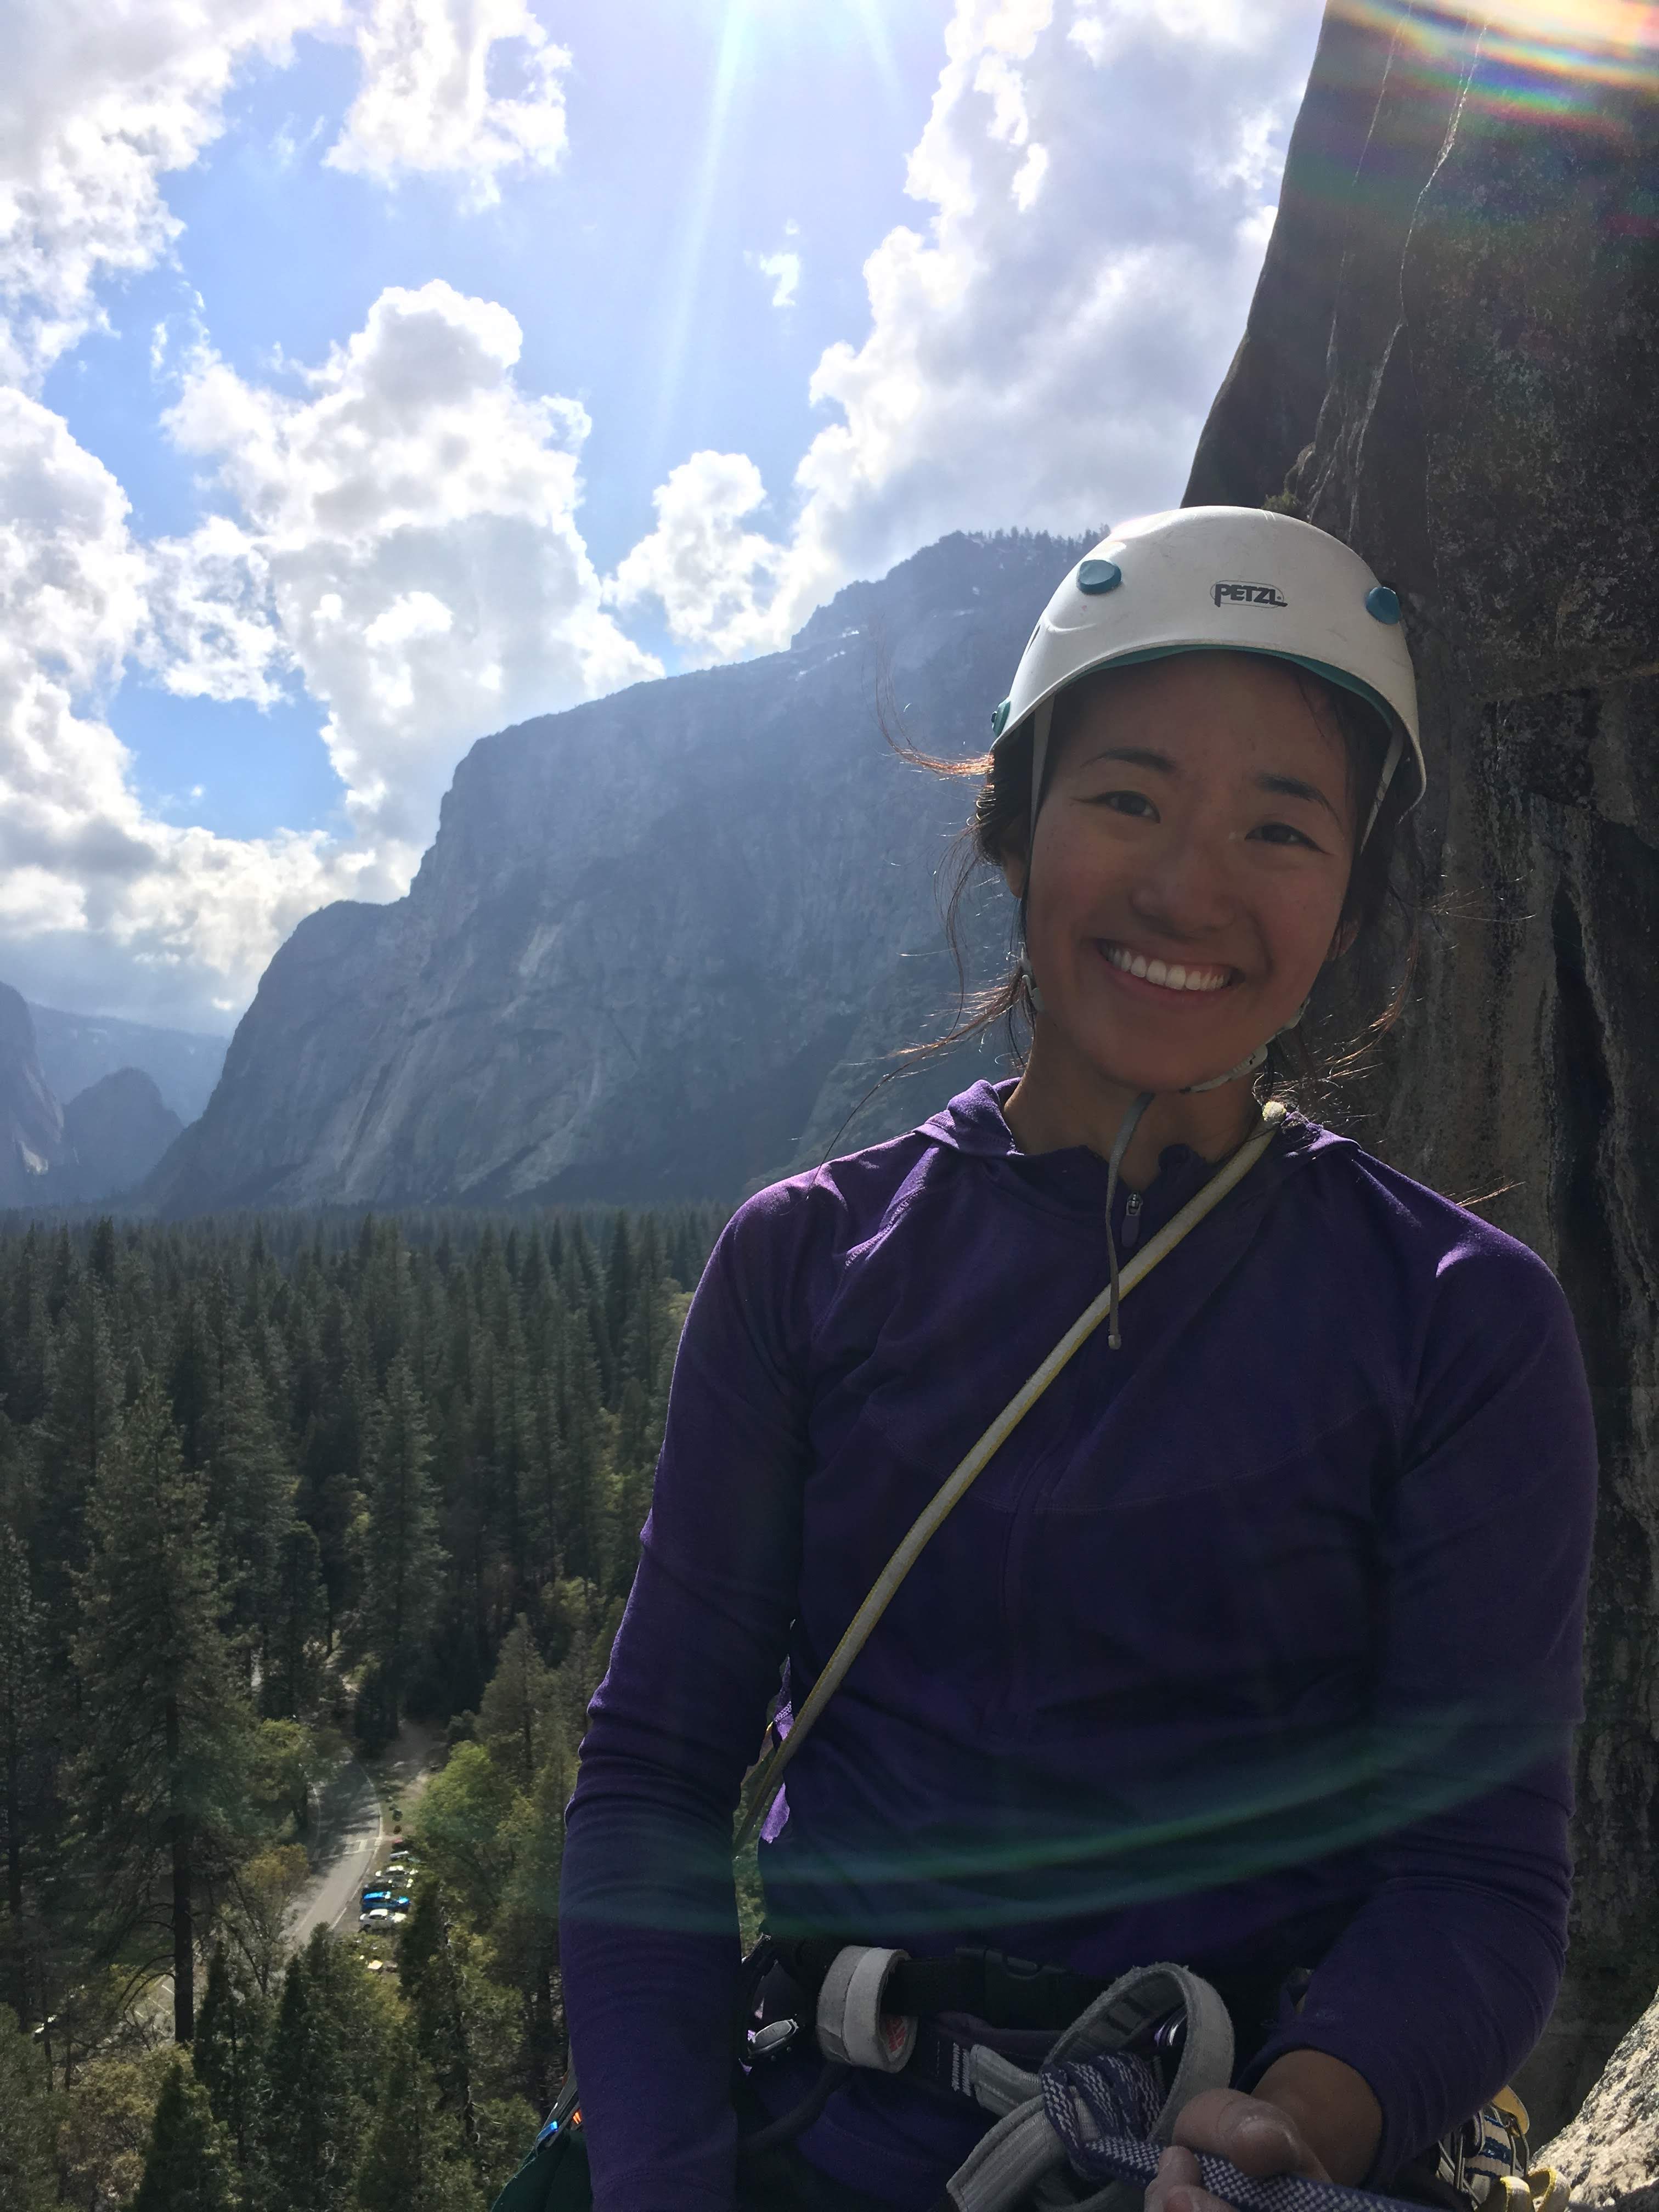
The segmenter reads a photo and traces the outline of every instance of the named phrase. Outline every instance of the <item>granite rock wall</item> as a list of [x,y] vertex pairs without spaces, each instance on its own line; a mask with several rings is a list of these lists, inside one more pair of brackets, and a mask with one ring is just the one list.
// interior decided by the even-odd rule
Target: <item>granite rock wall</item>
[[1568,1978],[1548,2036],[1522,2081],[1547,2132],[1573,2111],[1659,1981],[1659,112],[1651,75],[1530,76],[1444,10],[1404,7],[1387,30],[1332,9],[1291,149],[1279,218],[1245,336],[1197,453],[1188,502],[1280,503],[1353,544],[1402,597],[1419,673],[1431,789],[1412,828],[1432,902],[1408,1013],[1346,1110],[1373,1149],[1456,1196],[1492,1194],[1483,1210],[1549,1259],[1574,1305],[1595,1400],[1603,1468],[1580,1763],[1576,1921]]

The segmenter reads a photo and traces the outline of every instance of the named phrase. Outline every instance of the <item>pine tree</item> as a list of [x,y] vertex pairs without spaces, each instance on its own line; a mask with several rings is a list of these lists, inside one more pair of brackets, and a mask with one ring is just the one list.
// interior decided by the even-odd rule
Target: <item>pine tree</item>
[[550,1748],[528,1795],[520,1798],[510,1817],[509,1833],[514,1861],[494,1934],[498,1954],[525,1997],[528,2012],[528,2091],[538,2109],[545,2110],[565,2063],[562,2014],[556,1992],[559,1896],[564,1836],[564,1808],[572,1784],[574,1760],[561,1741]]
[[37,1592],[46,1607],[48,1637],[57,1656],[65,1646],[74,1617],[73,1575],[85,1559],[87,1499],[119,1428],[122,1393],[103,1292],[90,1275],[82,1281],[53,1341],[50,1361],[51,1395],[40,1432],[40,1518],[34,1541],[40,1576]]
[[193,2078],[185,2060],[174,2060],[158,2100],[143,2176],[132,2203],[131,2212],[234,2212],[236,2199],[223,2132],[216,2119],[205,2089]]
[[408,1676],[419,1656],[433,1615],[440,1562],[427,1425],[411,1370],[401,1355],[393,1360],[374,1427],[365,1563],[367,1583],[363,1607],[368,1650],[388,1686],[392,1718],[398,1716]]
[[265,2056],[259,2130],[259,2199],[270,2212],[342,2212],[348,2203],[358,2112],[341,2021],[330,2000],[331,1993],[327,1974],[316,1972],[312,1951],[325,1931],[319,1930],[306,1954],[290,1961]]
[[362,2212],[478,2212],[479,2195],[455,2118],[442,2104],[430,2069],[421,2059],[414,2033],[405,2028],[396,2039],[380,2106],[369,2135],[356,2193]]
[[31,2039],[20,2032],[15,2014],[0,2004],[0,2205],[8,2212],[52,2212],[58,2200],[53,2151],[55,2131],[50,2084]]
[[10,1528],[0,1524],[0,1825],[4,1828],[6,1922],[0,1960],[5,1990],[19,2017],[28,2017],[24,1927],[26,1857],[40,1818],[41,1725],[46,1703],[40,1644],[41,1613],[33,1595],[27,1553]]
[[585,1583],[603,1587],[604,1574],[601,1413],[599,1371],[585,1310],[567,1308],[568,1332],[565,1350],[565,1405],[563,1470],[567,1488],[562,1518],[566,1531],[566,1571],[580,1575]]
[[283,1553],[291,1522],[295,1486],[293,1474],[269,1412],[264,1382],[246,1349],[233,1342],[227,1353],[208,1435],[206,1455],[210,1514],[218,1528],[222,1570],[236,1627],[246,1633],[250,1663],[257,1662],[262,1677],[269,1669]]
[[399,1947],[399,1967],[406,1996],[411,2002],[418,2052],[436,2083],[441,2107],[453,2118],[471,2143],[475,2133],[471,2061],[459,1981],[453,1960],[448,1908],[440,1883],[429,1878],[421,1885]]
[[248,2162],[253,2081],[257,2064],[258,2040],[246,2002],[235,1986],[222,1943],[215,1946],[204,1996],[191,2047],[193,2070],[232,2146],[238,2168],[246,2168]]
[[636,1261],[626,1213],[619,1211],[614,1217],[605,1261],[604,1294],[605,1335],[614,1365],[606,1392],[606,1402],[614,1402],[625,1367],[625,1344],[635,1297]]
[[201,1475],[185,1468],[167,1398],[149,1381],[100,1468],[88,1508],[92,1555],[80,1582],[82,1623],[74,1644],[86,1735],[76,1776],[86,1850],[105,1909],[106,1937],[112,1954],[158,1922],[168,1934],[176,2040],[188,2044],[193,2033],[195,1945],[200,1882],[232,1839],[243,1813],[252,1721],[220,1624],[222,1603]]
[[327,1624],[326,1600],[322,1575],[320,1548],[313,1529],[304,1521],[291,1522],[278,1554],[272,1596],[271,1626],[261,1692],[261,1709],[268,1717],[300,1718],[309,1713],[321,1695]]
[[527,1790],[548,1748],[553,1710],[553,1675],[542,1659],[525,1617],[521,1613],[501,1646],[495,1670],[480,1705],[476,1735],[497,1765],[513,1776],[517,1789]]
[[181,1453],[187,1467],[199,1468],[204,1455],[206,1432],[217,1393],[216,1376],[217,1355],[203,1297],[192,1291],[176,1310],[167,1372],[167,1389],[173,1415],[179,1434]]
[[91,1273],[101,1285],[106,1293],[112,1292],[115,1285],[117,1266],[117,1247],[113,1221],[108,1215],[99,1219],[94,1230],[88,1250],[88,1267]]

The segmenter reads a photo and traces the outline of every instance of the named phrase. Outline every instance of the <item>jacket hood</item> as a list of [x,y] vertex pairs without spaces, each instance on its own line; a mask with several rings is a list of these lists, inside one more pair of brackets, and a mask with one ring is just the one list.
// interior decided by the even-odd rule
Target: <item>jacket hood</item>
[[[977,1081],[917,1127],[916,1135],[940,1148],[985,1162],[998,1179],[1011,1178],[1036,1197],[1066,1208],[1097,1209],[1104,1204],[1109,1173],[1108,1160],[1085,1146],[1036,1155],[1023,1153],[1004,1115],[1002,1106],[1015,1087],[1014,1078],[998,1082]],[[1293,1113],[1251,1180],[1258,1188],[1310,1160],[1317,1152],[1350,1141]],[[1158,1174],[1145,1195],[1159,1218],[1185,1202],[1211,1175],[1214,1165],[1186,1145],[1167,1146],[1159,1156]]]

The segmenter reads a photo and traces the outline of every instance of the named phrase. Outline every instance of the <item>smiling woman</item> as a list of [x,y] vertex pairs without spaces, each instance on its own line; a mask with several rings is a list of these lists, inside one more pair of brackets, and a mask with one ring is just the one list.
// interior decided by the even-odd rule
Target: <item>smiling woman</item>
[[[1142,1063],[1133,1090],[1180,1091],[1235,1064],[1267,1039],[1268,1086],[1315,1083],[1322,1071],[1299,1015],[1328,969],[1355,951],[1372,957],[1385,915],[1394,921],[1392,962],[1366,957],[1372,981],[1395,970],[1373,1027],[1385,1027],[1398,1012],[1414,947],[1410,893],[1396,883],[1396,830],[1414,787],[1407,781],[1386,792],[1363,847],[1356,853],[1359,822],[1378,794],[1390,733],[1375,710],[1304,668],[1241,654],[1204,653],[1085,675],[1057,702],[1044,772],[1039,870],[1030,866],[1032,735],[1029,724],[971,769],[985,777],[951,902],[951,929],[972,877],[983,864],[1000,869],[1017,897],[1016,962],[951,1035],[952,1041],[1006,1019],[1032,1028],[1037,974],[1049,994],[1085,992],[1102,959],[1119,981],[1079,1035],[1105,1024],[1123,1049],[1130,1007],[1148,1010],[1128,1027]],[[1094,920],[1102,926],[1077,941],[1091,951],[1079,971],[1063,943],[1066,929]],[[1110,930],[1097,908],[1115,881],[1121,910]],[[1065,902],[1082,896],[1087,911],[1067,924]],[[1180,1028],[1160,1026],[1161,1012],[1179,1013]],[[1206,850],[1218,865],[1197,869]]]
[[[957,763],[907,754],[938,774],[981,780],[947,907],[947,929],[962,968],[957,917],[980,868],[1000,870],[1015,893],[1014,961],[933,1050],[1005,1021],[1013,1058],[1059,1048],[1054,1024],[1036,1045],[1037,973],[1054,992],[1073,988],[1060,945],[1047,943],[1066,871],[1088,841],[1118,855],[1133,913],[1116,933],[1085,940],[1124,980],[1151,984],[1151,996],[1108,998],[1119,1030],[1132,1002],[1150,1010],[1133,1031],[1147,1078],[1121,1095],[1120,1110],[1141,1090],[1182,1095],[1247,1057],[1266,1069],[1265,1087],[1313,1097],[1398,1017],[1414,965],[1417,934],[1412,860],[1395,833],[1423,787],[1411,670],[1398,629],[1398,603],[1344,548],[1346,599],[1334,639],[1319,633],[1323,534],[1279,516],[1234,516],[1214,546],[1199,511],[1131,524],[1066,580],[1034,635],[988,755]],[[1267,922],[1296,920],[1318,940],[1271,963],[1265,941],[1243,963],[1200,957]],[[1316,564],[1289,600],[1277,587],[1212,580],[1214,567],[1289,554]],[[1167,1030],[1152,1016],[1171,1005],[1170,969],[1186,990],[1201,971],[1224,996]],[[1130,537],[1162,556],[1149,611],[1145,575],[1125,594],[1119,562]],[[1331,1000],[1367,1024],[1367,1036],[1319,1049],[1310,1040]],[[1033,872],[1030,861],[1037,808],[1056,857]],[[1139,1159],[1152,1156],[1159,1116],[1137,1140]],[[1336,897],[1334,913],[1322,912],[1315,886]],[[1364,607],[1356,651],[1350,611]]]
[[[1127,525],[1066,576],[1036,629],[995,726],[971,837],[1015,895],[1019,964],[1000,1001],[1029,1016],[1031,1045],[1018,1081],[976,1084],[910,1134],[760,1192],[733,1216],[696,1295],[680,1346],[639,1572],[583,1746],[564,1862],[561,1944],[568,2014],[599,2212],[1025,2210],[1069,2159],[1080,2179],[1123,2179],[1094,2133],[1162,2145],[1148,2212],[1224,2212],[1212,2154],[1252,2174],[1364,2185],[1469,2211],[1524,2148],[1494,2100],[1541,2032],[1560,1977],[1568,1893],[1567,1817],[1595,1467],[1583,1370],[1559,1286],[1526,1249],[1311,1120],[1262,1104],[1316,981],[1375,925],[1395,827],[1425,781],[1399,602],[1346,547],[1285,516],[1212,507]],[[768,1932],[740,1966],[728,1859],[733,1804],[774,1701],[778,1738],[756,1799]]]

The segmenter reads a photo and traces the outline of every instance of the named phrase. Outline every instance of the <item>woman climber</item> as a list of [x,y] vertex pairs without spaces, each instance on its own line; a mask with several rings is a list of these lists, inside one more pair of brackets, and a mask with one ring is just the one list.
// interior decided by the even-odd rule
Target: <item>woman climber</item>
[[[685,1324],[639,1573],[584,1742],[564,1860],[562,1964],[594,2204],[605,2212],[988,2205],[1027,2185],[986,2155],[1039,2077],[1053,2124],[1055,2039],[1082,2014],[1088,2051],[1127,2051],[1167,2100],[1151,2212],[1217,2212],[1195,2154],[1218,2153],[1241,2170],[1414,2192],[1436,2143],[1491,2100],[1540,2037],[1560,1978],[1567,1919],[1570,1774],[1595,1468],[1588,1393],[1565,1303],[1540,1261],[1478,1218],[1269,1097],[1307,1053],[1296,1024],[1325,969],[1361,962],[1383,918],[1396,828],[1425,782],[1399,604],[1348,548],[1281,514],[1211,507],[1152,517],[1112,534],[1055,592],[997,717],[971,835],[1017,901],[1018,959],[999,1002],[1030,1023],[1018,1079],[975,1085],[911,1133],[767,1188],[739,1208],[716,1247]],[[744,1977],[730,1868],[733,1808],[780,1686],[786,1777],[759,1846],[769,1939]],[[939,1486],[1087,1309],[1101,1316],[988,1452],[832,1672],[830,1656]],[[1085,2185],[1050,2158],[1036,2203],[1071,2202]],[[1194,1976],[1225,2005],[1208,2043]]]

